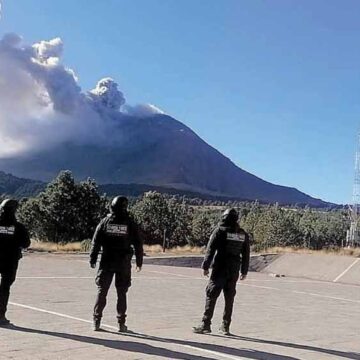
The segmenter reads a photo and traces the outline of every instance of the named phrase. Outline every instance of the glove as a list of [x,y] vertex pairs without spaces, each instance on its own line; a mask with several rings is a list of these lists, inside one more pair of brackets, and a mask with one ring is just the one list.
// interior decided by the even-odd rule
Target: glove
[[96,263],[90,263],[90,266],[93,270],[96,266]]

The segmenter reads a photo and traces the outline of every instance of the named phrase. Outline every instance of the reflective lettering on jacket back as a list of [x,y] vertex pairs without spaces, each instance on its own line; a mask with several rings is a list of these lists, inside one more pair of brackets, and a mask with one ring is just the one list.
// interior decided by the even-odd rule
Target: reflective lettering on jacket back
[[246,239],[245,234],[239,233],[231,233],[227,232],[226,243],[226,250],[229,254],[234,255],[240,255],[245,241]]
[[3,235],[13,236],[15,232],[15,226],[0,226],[0,238],[2,234]]
[[108,224],[107,224],[106,228],[106,232],[108,235],[115,236],[124,236],[128,235],[128,226],[126,225]]

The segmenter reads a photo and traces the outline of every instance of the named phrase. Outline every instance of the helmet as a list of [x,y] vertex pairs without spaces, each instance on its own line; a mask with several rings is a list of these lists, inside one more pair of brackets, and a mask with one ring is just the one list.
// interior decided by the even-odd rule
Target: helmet
[[231,225],[237,223],[239,216],[238,217],[238,212],[233,208],[228,208],[230,209],[226,209],[222,215],[222,220],[227,224]]
[[110,209],[113,214],[117,214],[126,212],[128,205],[128,200],[126,197],[122,196],[116,196],[112,201],[110,205]]
[[13,199],[4,199],[0,205],[0,210],[3,212],[15,214],[19,204],[17,200]]

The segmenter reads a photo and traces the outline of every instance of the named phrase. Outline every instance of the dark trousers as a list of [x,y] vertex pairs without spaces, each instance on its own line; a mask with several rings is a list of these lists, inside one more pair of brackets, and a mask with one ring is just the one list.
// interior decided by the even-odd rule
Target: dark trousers
[[98,291],[94,309],[94,319],[100,320],[103,315],[103,311],[106,305],[108,291],[112,282],[114,275],[115,277],[115,285],[117,293],[117,316],[119,324],[124,324],[126,320],[127,300],[127,293],[128,289],[131,285],[131,262],[123,265],[121,271],[115,271],[103,269],[99,269],[96,279],[96,284],[98,288]]
[[205,309],[203,317],[203,323],[210,326],[213,315],[217,299],[223,290],[225,305],[223,315],[223,322],[228,325],[230,325],[232,316],[234,300],[236,293],[236,286],[239,275],[238,273],[232,276],[222,275],[218,275],[214,276],[212,275],[206,288],[206,298]]
[[11,286],[14,282],[16,278],[16,274],[18,265],[18,263],[14,263],[16,264],[11,264],[3,266],[0,265],[0,272],[1,276],[0,287],[0,318],[5,317],[6,312],[10,294],[10,288]]

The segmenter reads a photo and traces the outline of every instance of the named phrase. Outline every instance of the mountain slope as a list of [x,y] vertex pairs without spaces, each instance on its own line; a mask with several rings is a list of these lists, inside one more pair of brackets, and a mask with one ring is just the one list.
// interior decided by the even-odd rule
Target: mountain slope
[[17,197],[23,197],[34,196],[45,188],[45,183],[38,181],[20,178],[14,176],[10,174],[7,174],[0,170],[0,194],[5,194]]
[[26,157],[0,160],[0,169],[7,171],[19,176],[47,181],[51,179],[62,169],[70,169],[78,179],[82,179],[89,176],[94,178],[101,184],[146,184],[167,187],[219,196],[226,196],[240,199],[253,200],[257,199],[265,202],[294,203],[308,204],[314,206],[323,206],[327,205],[319,199],[315,199],[293,188],[271,184],[243,170],[205,142],[190,129],[180,122],[166,115],[156,115],[152,117],[140,118],[132,117],[118,114],[116,129],[107,144],[85,145],[67,143]]

